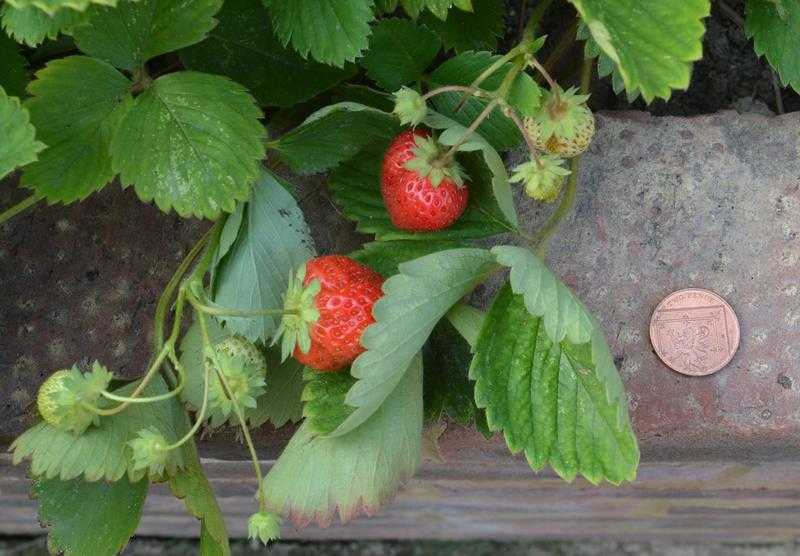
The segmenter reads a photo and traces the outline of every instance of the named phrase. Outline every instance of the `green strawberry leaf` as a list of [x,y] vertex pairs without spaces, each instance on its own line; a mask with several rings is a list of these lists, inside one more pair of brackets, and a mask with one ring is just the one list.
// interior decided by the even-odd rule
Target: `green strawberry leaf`
[[59,33],[69,33],[71,29],[85,20],[88,12],[82,12],[71,9],[60,10],[52,16],[33,6],[17,8],[5,3],[0,9],[0,17],[2,17],[2,25],[8,34],[18,42],[35,48],[46,39],[56,39]]
[[[431,87],[438,87],[448,85],[469,85],[499,57],[487,52],[465,52],[446,61],[431,74]],[[518,145],[522,140],[522,136],[512,120],[507,117],[497,107],[477,129],[478,134],[482,136],[498,151],[508,150]],[[483,99],[470,98],[459,112],[455,110],[461,101],[464,93],[445,93],[434,97],[433,104],[441,114],[465,126],[469,126],[484,109],[487,101]],[[541,91],[532,78],[526,73],[520,73],[515,79],[509,91],[508,102],[523,115],[533,115],[540,104]],[[481,83],[481,88],[488,90],[496,90],[512,65],[507,64]]]
[[360,104],[386,112],[392,112],[394,105],[392,95],[364,85],[349,83],[344,83],[331,91],[331,102],[336,103],[346,102]]
[[21,180],[22,185],[42,195],[51,203],[59,202],[68,203],[80,200],[101,189],[114,178],[109,150],[110,138],[118,120],[119,108],[130,96],[130,81],[112,66],[98,60],[83,56],[71,56],[49,62],[46,67],[38,72],[28,88],[32,97],[25,102],[38,136],[48,147],[39,157],[38,161],[26,167]]
[[303,366],[291,357],[282,362],[279,345],[266,351],[267,369],[267,391],[257,399],[257,407],[253,409],[248,418],[252,427],[258,427],[269,421],[274,428],[279,428],[288,423],[297,423],[302,417]]
[[429,422],[447,418],[464,426],[485,422],[484,412],[476,406],[472,384],[468,377],[472,354],[469,345],[448,320],[442,320],[434,329],[423,351],[425,372],[423,382],[425,421]]
[[292,46],[304,59],[310,55],[319,62],[343,68],[345,61],[353,62],[368,47],[369,23],[373,18],[372,0],[264,0],[265,5],[269,8],[273,27],[278,38],[284,46],[291,42]]
[[745,30],[748,37],[753,39],[756,53],[760,56],[765,56],[769,63],[777,72],[783,84],[791,86],[796,91],[800,91],[800,60],[797,55],[800,45],[800,36],[797,31],[800,27],[800,0],[784,0],[779,3],[767,0],[747,0],[746,7]]
[[[274,175],[264,170],[254,186],[251,201],[237,209],[244,211],[242,227],[234,244],[216,272],[214,301],[221,306],[242,310],[281,309],[290,274],[315,254],[308,226],[296,201]],[[274,316],[266,315],[257,317],[222,317],[229,331],[240,334],[250,339],[269,343],[280,321]]]
[[190,69],[225,75],[246,86],[262,106],[289,107],[306,101],[356,74],[354,65],[346,65],[343,70],[301,58],[297,53],[282,46],[272,32],[268,14],[260,0],[227,0],[217,15],[219,24],[209,32],[207,40],[182,50],[181,57],[185,65]]
[[375,0],[375,8],[379,13],[384,14],[389,14],[393,12],[397,9],[399,3],[398,0]]
[[95,7],[90,10],[86,23],[74,29],[73,35],[79,48],[85,53],[127,70],[135,70],[154,57],[200,42],[215,25],[216,21],[213,17],[222,5],[222,0],[124,0],[115,8]]
[[[302,416],[302,408],[301,395],[304,384],[302,378],[303,367],[292,358],[281,363],[279,349],[268,349],[265,354],[267,360],[266,391],[256,399],[256,408],[245,408],[244,414],[251,428],[257,428],[269,420],[277,429],[289,422],[299,421]],[[203,363],[202,339],[199,326],[194,322],[187,330],[180,343],[181,361],[187,373],[187,381],[180,398],[195,412],[202,406],[204,368]],[[223,328],[215,320],[209,320],[208,324],[211,341],[217,343],[230,336],[230,332]],[[226,418],[219,410],[209,408],[208,419],[213,423],[219,424],[226,423],[237,426],[238,422],[235,416],[231,414]]]
[[[577,39],[585,41],[584,54],[586,58],[597,58],[597,67],[598,77],[602,78],[610,76],[613,90],[616,95],[620,95],[625,90],[625,83],[619,70],[612,60],[600,47],[592,37],[585,23],[581,23],[578,28],[577,33]],[[640,94],[637,89],[626,91],[626,96],[629,103],[634,101]]]
[[347,392],[346,403],[356,409],[336,430],[333,435],[345,435],[366,421],[384,402],[404,376],[413,359],[419,352],[436,324],[456,302],[497,269],[496,261],[487,250],[464,248],[434,253],[400,265],[398,274],[388,279],[383,285],[384,296],[373,305],[373,315],[376,321],[363,332],[361,342],[366,349],[353,363],[350,372],[359,381]]
[[386,278],[390,277],[398,273],[400,264],[435,252],[466,246],[465,242],[455,240],[421,241],[399,240],[395,241],[377,241],[364,244],[359,250],[349,254],[350,257],[368,266]]
[[15,42],[0,30],[0,85],[6,92],[10,96],[22,97],[25,93],[25,87],[28,81],[27,62],[25,58],[21,55]]
[[0,87],[0,135],[4,138],[0,146],[0,178],[4,177],[16,168],[37,160],[37,154],[45,148],[44,144],[36,140],[36,130],[30,122],[28,111],[21,105],[18,98],[8,96],[2,87]]
[[374,234],[378,240],[413,239],[421,241],[442,240],[464,240],[490,236],[515,230],[515,226],[507,220],[494,195],[492,184],[493,176],[485,164],[482,156],[475,153],[461,153],[458,158],[468,177],[469,201],[464,213],[450,228],[434,232],[410,232],[397,229],[392,224],[382,198],[380,189],[382,160],[392,138],[388,137],[380,141],[375,140],[369,144],[357,155],[334,170],[329,177],[329,186],[345,217],[356,222],[358,232]]
[[208,480],[201,466],[194,441],[190,440],[187,444],[187,464],[185,468],[169,478],[169,487],[173,494],[178,498],[183,500],[190,513],[201,522],[201,534],[200,547],[203,554],[209,553],[225,555],[230,555],[228,535],[223,516]]
[[140,521],[149,485],[146,478],[133,483],[124,477],[110,483],[102,481],[88,482],[81,479],[62,480],[36,478],[31,482],[32,496],[39,500],[39,521],[48,528],[48,546],[53,554],[62,553],[66,556],[114,556],[122,551],[133,535]]
[[290,519],[298,528],[314,522],[322,526],[330,525],[337,511],[341,520],[345,522],[363,513],[371,515],[398,489],[401,482],[413,475],[420,462],[422,426],[422,371],[421,358],[417,355],[403,378],[373,415],[357,429],[345,435],[332,438],[312,435],[307,422],[296,432],[264,480],[264,490],[269,508]]
[[412,18],[416,19],[425,8],[426,6],[427,0],[399,0],[399,3],[402,7],[405,12]]
[[440,36],[447,50],[455,50],[459,53],[471,50],[485,50],[494,51],[497,46],[497,41],[503,34],[505,27],[504,17],[505,7],[502,0],[472,0],[473,7],[472,11],[450,10],[445,21],[424,13],[421,21]]
[[[513,454],[523,451],[531,467],[536,471],[548,464],[564,479],[570,481],[580,474],[594,484],[606,480],[614,484],[635,479],[639,458],[637,443],[627,415],[627,400],[601,331],[592,320],[591,341],[574,344],[566,333],[561,341],[552,341],[547,330],[546,319],[553,316],[553,302],[549,304],[543,317],[529,311],[528,297],[513,292],[519,289],[527,292],[538,287],[537,277],[531,273],[518,287],[506,285],[499,292],[487,316],[476,346],[476,354],[470,369],[470,378],[475,380],[475,399],[479,407],[485,408],[490,431],[503,431],[507,445]],[[499,258],[514,257],[519,260],[520,256],[503,247]],[[542,294],[552,293],[543,287]]]
[[706,28],[701,20],[710,14],[710,0],[665,0],[648,4],[645,10],[639,0],[569,0],[577,9],[596,43],[615,63],[628,91],[640,91],[645,101],[650,103],[655,97],[669,99],[672,89],[686,89],[690,82],[692,63],[702,57],[702,38]]
[[52,16],[61,11],[68,9],[80,11],[85,11],[91,4],[110,6],[115,6],[118,0],[7,0],[8,5],[14,8],[23,9],[34,7],[46,13],[47,15]]
[[418,80],[437,55],[441,47],[441,42],[437,35],[427,28],[406,19],[392,19],[382,20],[375,24],[369,42],[369,49],[359,63],[365,68],[368,76],[384,89],[390,92],[395,91],[403,85]]
[[[189,428],[186,413],[174,397],[160,402],[148,404],[133,404],[118,414],[101,418],[98,426],[92,426],[79,436],[56,428],[44,422],[37,423],[17,438],[10,447],[15,465],[26,459],[30,459],[32,475],[48,479],[59,478],[65,481],[82,476],[89,481],[117,481],[126,474],[134,482],[142,476],[142,472],[134,469],[131,450],[127,443],[138,435],[140,430],[154,426],[171,444],[182,437]],[[167,473],[171,475],[186,465],[185,447],[168,452]],[[158,376],[142,391],[145,396],[159,395],[167,391],[165,383]],[[114,391],[119,395],[129,395],[136,386],[134,382]]]
[[302,394],[304,422],[309,434],[313,436],[330,434],[355,410],[345,403],[346,394],[356,381],[348,372],[318,372],[306,367],[304,374],[304,379],[306,383]]
[[[429,110],[425,122],[430,128],[441,130],[438,141],[445,146],[461,145],[460,149],[481,152],[486,166],[491,173],[491,185],[493,197],[497,206],[501,212],[504,220],[516,228],[518,225],[518,221],[508,174],[503,160],[497,152],[486,139],[474,132],[470,133],[466,127],[442,115]],[[461,144],[462,139],[465,135],[469,137],[468,141]]]
[[282,161],[289,165],[293,171],[302,174],[311,174],[329,170],[343,161],[353,157],[363,148],[375,141],[381,141],[399,132],[398,122],[391,114],[356,103],[345,102],[324,107],[310,116],[300,125],[282,136],[273,145]]
[[181,216],[217,218],[222,211],[231,212],[235,209],[235,202],[247,199],[259,171],[259,162],[264,156],[264,129],[258,119],[263,115],[245,88],[223,77],[194,72],[179,72],[160,77],[145,91],[134,100],[121,119],[111,144],[113,167],[119,173],[123,187],[133,185],[139,197],[145,202],[154,201],[162,211],[174,210]]

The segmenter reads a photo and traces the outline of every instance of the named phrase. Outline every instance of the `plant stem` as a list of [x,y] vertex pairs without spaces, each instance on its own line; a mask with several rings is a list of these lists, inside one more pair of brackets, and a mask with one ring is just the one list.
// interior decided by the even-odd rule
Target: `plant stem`
[[126,404],[137,403],[148,403],[157,402],[169,399],[178,395],[184,387],[184,382],[182,379],[175,388],[163,394],[149,397],[132,397],[120,396],[104,390],[100,392],[102,396],[110,400],[128,403]]
[[[158,354],[164,346],[164,330],[166,321],[166,317],[169,310],[173,295],[178,288],[184,276],[202,249],[206,245],[216,228],[212,226],[208,231],[206,231],[190,250],[184,258],[174,273],[161,295],[157,304],[154,320],[154,354]],[[179,327],[180,322],[176,315],[175,321]]]
[[[233,408],[241,427],[251,458],[257,480],[257,490],[259,509],[261,511],[267,511],[263,490],[263,477],[260,466],[258,457],[251,437],[250,432],[243,414],[237,402],[231,398]],[[226,379],[222,373],[218,371],[217,375],[222,383],[226,391],[229,391],[228,385]]]
[[506,115],[513,121],[525,140],[527,146],[532,160],[538,162],[539,160],[539,154],[535,144],[522,120],[514,110],[509,110]]
[[777,113],[780,115],[785,113],[785,109],[779,79],[777,74],[774,70],[770,68],[772,85],[775,97]]
[[543,18],[552,1],[553,0],[541,0],[535,8],[523,30],[522,35],[522,42],[526,41],[533,40],[536,28]]
[[44,199],[44,196],[37,194],[33,194],[20,202],[5,210],[4,212],[0,213],[0,225],[2,224],[31,207],[40,201]]
[[196,416],[195,422],[190,430],[179,440],[175,443],[167,447],[168,450],[176,449],[193,437],[202,424],[205,417],[208,402],[209,386],[209,372],[208,367],[204,365],[204,378],[203,397],[200,410]]
[[[580,162],[580,156],[572,158],[570,166],[571,172],[568,178],[567,184],[558,206],[545,223],[532,238],[532,243],[538,254],[543,258],[546,254],[548,241],[557,230],[562,219],[571,211],[577,196],[578,177]],[[588,57],[583,61],[581,77],[581,92],[586,95],[590,88],[594,59]]]
[[739,26],[743,28],[745,24],[744,18],[727,4],[724,0],[718,0],[718,4],[720,8],[726,16]]
[[[521,43],[513,48],[507,53],[499,58],[481,73],[470,85],[468,89],[478,90],[478,86],[486,79],[493,74],[506,63],[517,56],[518,56],[522,48],[523,44]],[[464,96],[456,107],[455,112],[459,112],[471,95],[468,94]]]
[[[169,345],[164,345],[156,358],[129,397],[119,405],[109,409],[105,409],[95,408],[98,415],[105,416],[109,416],[117,414],[126,409],[129,405],[135,401],[153,378],[167,356],[169,351]],[[157,400],[146,400],[149,401],[159,401]],[[158,399],[160,396],[156,396]]]
[[498,97],[489,102],[482,112],[478,116],[455,144],[451,146],[449,150],[440,158],[443,165],[451,161],[460,146],[469,139],[469,138],[500,102],[500,98]]
[[267,309],[245,310],[241,310],[230,308],[209,306],[202,303],[195,298],[191,303],[194,309],[210,315],[234,317],[252,317],[274,315],[278,316],[288,314],[298,314],[298,312],[289,310],[279,309]]
[[571,171],[565,189],[558,206],[545,223],[536,233],[532,239],[532,243],[538,255],[543,258],[546,254],[548,240],[552,237],[559,227],[562,220],[572,209],[576,198],[577,188],[577,178],[579,166],[579,157],[575,157],[571,161],[570,167]]
[[548,72],[535,57],[530,57],[528,63],[537,70],[538,70],[548,84],[552,91],[557,94],[559,88],[557,84]]
[[458,85],[449,85],[436,88],[423,95],[422,98],[425,101],[437,95],[449,92],[464,92],[476,96],[481,96],[482,92],[481,90],[475,87],[462,86]]
[[576,17],[575,21],[570,26],[559,38],[558,42],[545,61],[543,66],[548,72],[552,72],[554,68],[566,52],[568,52],[575,44],[577,30],[579,26],[579,18]]

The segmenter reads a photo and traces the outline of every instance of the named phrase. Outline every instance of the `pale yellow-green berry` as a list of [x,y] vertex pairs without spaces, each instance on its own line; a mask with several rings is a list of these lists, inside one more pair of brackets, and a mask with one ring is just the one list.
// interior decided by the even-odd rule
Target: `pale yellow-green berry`
[[510,182],[522,183],[528,196],[539,201],[551,202],[557,198],[566,176],[570,174],[570,170],[562,166],[564,161],[556,155],[540,155],[537,159],[519,165],[514,170]]
[[56,372],[49,376],[39,388],[37,398],[37,406],[40,414],[44,421],[51,425],[58,427],[61,420],[57,413],[59,405],[55,396],[64,390],[64,380],[70,375],[70,370],[64,369]]
[[542,104],[536,115],[531,118],[525,118],[524,123],[526,130],[538,149],[544,152],[566,158],[570,158],[585,152],[591,142],[595,132],[595,119],[590,109],[585,105],[588,95],[577,95],[575,88],[567,90],[547,91],[544,96]]
[[248,535],[250,539],[259,539],[265,546],[270,542],[280,539],[280,531],[281,521],[278,515],[264,511],[260,511],[250,516],[248,523]]
[[407,87],[403,87],[394,93],[395,103],[393,111],[403,125],[417,126],[423,121],[427,113],[427,106],[425,100],[416,90]]

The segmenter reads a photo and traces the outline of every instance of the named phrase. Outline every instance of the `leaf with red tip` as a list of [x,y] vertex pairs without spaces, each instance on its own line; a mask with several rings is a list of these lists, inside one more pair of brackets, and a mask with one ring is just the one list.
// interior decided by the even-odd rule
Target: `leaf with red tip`
[[422,424],[422,370],[421,357],[417,354],[403,378],[377,411],[363,424],[348,434],[336,437],[315,437],[306,422],[297,431],[265,479],[264,490],[269,508],[281,514],[298,527],[304,527],[313,522],[323,527],[329,526],[337,513],[343,523],[362,514],[371,515],[397,490],[401,481],[413,475],[420,461]]

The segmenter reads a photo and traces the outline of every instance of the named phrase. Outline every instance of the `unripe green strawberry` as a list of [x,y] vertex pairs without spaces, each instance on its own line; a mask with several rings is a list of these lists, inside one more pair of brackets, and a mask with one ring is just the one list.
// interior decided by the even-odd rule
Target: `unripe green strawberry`
[[[232,414],[234,403],[242,410],[256,408],[256,400],[265,390],[266,361],[260,350],[251,342],[240,336],[232,336],[215,345],[208,362],[211,366],[209,380],[209,402],[212,425],[221,424]],[[219,378],[220,374],[224,376],[227,388]]]
[[589,95],[576,95],[576,89],[572,88],[566,91],[561,90],[546,92],[543,104],[535,116],[524,120],[526,130],[538,149],[553,155],[569,158],[579,155],[587,149],[595,133],[595,120],[592,113],[585,104]]
[[528,196],[540,201],[551,202],[557,198],[561,190],[565,177],[571,172],[563,166],[564,160],[554,155],[544,154],[535,159],[517,166],[514,170],[510,182],[522,183]]
[[94,362],[91,371],[83,373],[77,367],[58,371],[52,375],[42,384],[37,395],[37,405],[42,418],[49,424],[62,430],[80,434],[91,425],[99,422],[99,417],[90,407],[95,406],[102,392],[108,387],[113,375],[98,362]]
[[217,353],[221,353],[231,357],[243,356],[245,363],[261,370],[264,375],[266,372],[266,361],[264,356],[257,346],[242,336],[231,336],[220,342],[215,345],[215,349]]
[[64,369],[55,372],[45,380],[38,390],[37,399],[37,406],[40,414],[44,421],[51,425],[58,427],[61,419],[58,414],[59,405],[56,396],[64,390],[64,381],[70,374],[70,369]]

